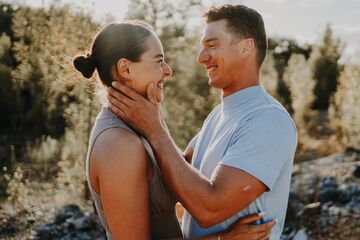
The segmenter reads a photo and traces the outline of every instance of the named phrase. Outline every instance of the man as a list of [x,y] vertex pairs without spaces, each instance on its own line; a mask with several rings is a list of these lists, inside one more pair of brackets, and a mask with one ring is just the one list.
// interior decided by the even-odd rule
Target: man
[[160,111],[154,96],[154,85],[149,86],[148,95],[150,102],[125,86],[113,84],[121,93],[113,89],[109,89],[110,108],[120,117],[131,125],[147,138],[155,153],[159,165],[167,182],[186,210],[183,220],[183,230],[185,237],[190,238],[203,236],[224,230],[241,217],[261,211],[265,211],[268,218],[277,219],[278,223],[274,226],[270,239],[280,239],[284,224],[289,192],[291,172],[297,141],[296,128],[290,116],[282,106],[259,86],[259,71],[266,54],[267,43],[263,20],[259,13],[242,5],[226,5],[209,9],[204,15],[206,26],[201,42],[202,46],[197,61],[204,65],[208,73],[210,86],[222,90],[222,102],[209,114],[200,132],[192,139],[183,156],[174,143],[165,127],[161,123]]

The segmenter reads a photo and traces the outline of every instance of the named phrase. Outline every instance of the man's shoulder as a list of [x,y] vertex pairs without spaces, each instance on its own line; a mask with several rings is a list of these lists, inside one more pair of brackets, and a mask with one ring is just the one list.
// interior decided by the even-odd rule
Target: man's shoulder
[[283,124],[287,124],[291,125],[296,131],[296,127],[294,122],[292,118],[288,112],[282,104],[277,100],[270,95],[271,94],[266,93],[266,94],[262,96],[264,97],[262,101],[258,105],[258,106],[252,108],[248,113],[245,120],[249,121],[249,119],[261,121],[263,121],[271,126],[272,125],[274,126],[278,124],[276,123]]
[[274,102],[263,105],[251,110],[244,119],[239,125],[238,132],[243,130],[248,131],[254,134],[258,137],[263,136],[265,139],[265,135],[276,136],[280,137],[282,135],[287,137],[285,138],[297,138],[297,132],[295,124],[290,115],[286,110],[281,104]]
[[214,119],[216,119],[219,115],[221,111],[221,103],[219,104],[215,107],[213,109],[208,115],[205,120],[204,123],[204,125],[210,122]]

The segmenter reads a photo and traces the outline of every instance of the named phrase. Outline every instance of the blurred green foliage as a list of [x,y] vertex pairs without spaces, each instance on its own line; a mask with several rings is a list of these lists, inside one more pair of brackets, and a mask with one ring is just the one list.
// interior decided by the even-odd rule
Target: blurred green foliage
[[[5,165],[11,174],[18,164],[28,165],[23,171],[24,178],[46,178],[50,173],[55,175],[57,187],[68,191],[78,196],[86,193],[84,165],[89,135],[95,118],[101,106],[93,93],[97,82],[96,76],[90,80],[85,80],[72,68],[72,58],[79,53],[83,54],[88,52],[94,35],[105,23],[94,22],[93,18],[66,5],[55,3],[49,7],[33,9],[25,6],[0,3],[0,171]],[[199,41],[202,31],[191,26],[193,18],[199,16],[204,9],[200,0],[185,1],[153,0],[131,0],[127,18],[144,19],[153,25],[163,44],[167,61],[173,70],[173,76],[165,85],[165,100],[163,104],[164,115],[174,140],[183,150],[195,134],[200,130],[202,123],[208,114],[220,101],[220,92],[209,88],[206,73],[201,65],[195,63],[200,48]],[[339,63],[341,43],[333,37],[330,25],[325,29],[322,40],[312,46],[300,46],[295,40],[269,38],[269,52],[261,70],[262,85],[292,113],[298,126],[305,129],[309,128],[310,118],[315,114],[310,107],[326,112],[335,90],[342,67]],[[345,109],[341,103],[348,98],[337,97],[335,103],[336,109]],[[5,180],[0,173],[0,195],[5,193]],[[338,117],[337,129],[345,129]],[[341,82],[346,82],[349,74],[343,76]],[[343,90],[351,99],[353,93]]]

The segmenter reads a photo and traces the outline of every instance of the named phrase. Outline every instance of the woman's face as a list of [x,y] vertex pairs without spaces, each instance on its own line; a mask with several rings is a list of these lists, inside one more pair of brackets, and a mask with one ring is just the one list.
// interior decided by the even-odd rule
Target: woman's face
[[147,44],[148,50],[142,54],[139,62],[130,62],[128,66],[128,73],[129,79],[126,83],[126,85],[133,88],[137,92],[141,94],[142,96],[147,97],[147,88],[150,83],[154,83],[155,87],[156,98],[159,103],[163,100],[163,85],[166,78],[172,76],[172,71],[170,67],[165,63],[164,58],[164,54],[162,45],[160,41],[156,35],[152,34],[147,38],[144,44]]

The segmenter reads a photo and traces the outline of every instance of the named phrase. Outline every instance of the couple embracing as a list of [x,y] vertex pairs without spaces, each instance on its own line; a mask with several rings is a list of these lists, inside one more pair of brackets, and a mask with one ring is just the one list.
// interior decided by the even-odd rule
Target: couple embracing
[[[86,166],[86,175],[99,217],[106,230],[108,239],[212,239],[216,240],[235,239],[279,240],[283,229],[288,199],[292,165],[297,142],[297,135],[295,125],[286,110],[260,86],[259,72],[267,50],[267,42],[263,20],[258,12],[243,5],[225,5],[211,8],[203,14],[206,25],[201,41],[202,46],[197,59],[206,69],[209,79],[209,85],[222,91],[221,103],[211,112],[184,152],[180,151],[172,139],[160,112],[165,80],[172,75],[171,67],[166,63],[162,44],[152,28],[143,21],[127,21],[105,27],[95,36],[89,56],[77,56],[74,60],[74,67],[89,79],[96,70],[103,85],[107,87],[109,104],[103,107],[97,118],[90,137]],[[179,201],[185,209],[181,228],[178,222],[174,206]]]

